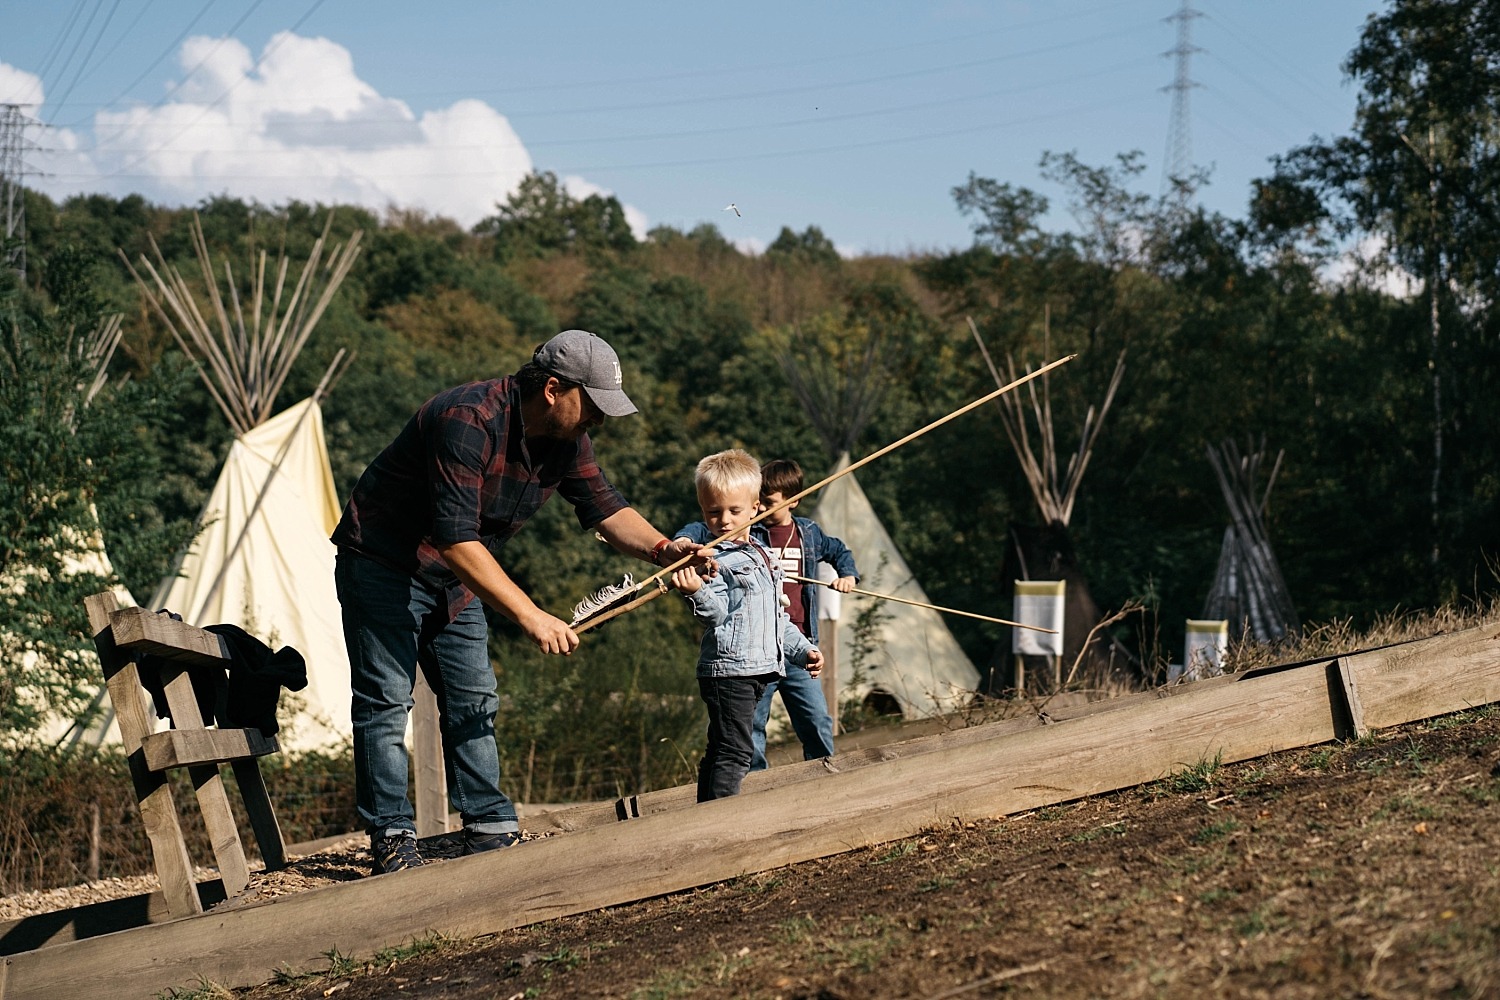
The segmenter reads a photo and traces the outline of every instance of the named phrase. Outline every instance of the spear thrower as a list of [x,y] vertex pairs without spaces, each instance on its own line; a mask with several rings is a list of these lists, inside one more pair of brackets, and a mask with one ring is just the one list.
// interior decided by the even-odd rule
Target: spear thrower
[[[628,612],[667,591],[666,579],[671,573],[693,561],[690,554],[637,582],[627,573],[623,583],[602,588],[576,605],[570,627],[579,634]],[[773,514],[936,428],[1076,358],[1076,354],[1065,356],[1012,381],[855,462],[760,513],[739,528],[711,540],[706,545],[711,546],[739,534]]]

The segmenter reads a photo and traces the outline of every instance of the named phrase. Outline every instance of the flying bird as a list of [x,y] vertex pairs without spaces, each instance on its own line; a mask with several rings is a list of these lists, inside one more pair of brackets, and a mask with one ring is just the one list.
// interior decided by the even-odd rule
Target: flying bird
[[737,217],[742,217],[740,212],[735,203],[731,203],[722,210],[725,211],[733,211]]

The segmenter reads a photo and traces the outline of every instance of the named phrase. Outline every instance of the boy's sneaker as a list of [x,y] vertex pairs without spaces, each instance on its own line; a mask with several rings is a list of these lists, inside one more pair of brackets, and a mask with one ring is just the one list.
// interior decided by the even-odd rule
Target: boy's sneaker
[[371,840],[372,871],[375,875],[406,870],[422,866],[427,862],[420,854],[414,833],[407,831],[395,831]]
[[499,849],[511,847],[521,842],[521,836],[515,832],[505,832],[493,834],[474,833],[466,830],[463,834],[462,855],[471,855]]

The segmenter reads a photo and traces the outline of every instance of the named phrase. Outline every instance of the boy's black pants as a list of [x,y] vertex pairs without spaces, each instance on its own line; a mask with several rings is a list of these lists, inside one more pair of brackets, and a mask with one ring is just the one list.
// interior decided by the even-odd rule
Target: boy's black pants
[[752,735],[755,709],[769,681],[780,675],[768,674],[759,676],[699,678],[700,693],[707,707],[709,720],[706,748],[699,767],[697,802],[738,795],[743,778],[749,770],[754,751]]

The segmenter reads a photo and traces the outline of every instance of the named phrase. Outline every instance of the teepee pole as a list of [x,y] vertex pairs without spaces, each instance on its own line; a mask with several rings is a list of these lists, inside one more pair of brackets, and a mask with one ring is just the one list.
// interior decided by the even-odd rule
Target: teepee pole
[[[924,609],[967,617],[993,623],[1029,629],[1056,635],[1056,630],[945,607],[888,594],[879,593],[852,587],[849,592],[877,599],[892,601]],[[816,585],[833,589],[833,583],[794,574],[787,574],[788,578],[809,585]]]
[[[857,461],[774,505],[747,521],[745,525],[710,540],[707,545],[711,546],[732,536],[742,534],[750,527],[824,487],[927,433],[1076,358],[1076,353],[1062,357],[979,398]],[[581,633],[665,591],[662,585],[641,600],[630,602],[628,606],[611,608],[573,627],[574,633]],[[648,587],[691,562],[694,556],[689,554],[629,587],[625,594],[641,594]]]

